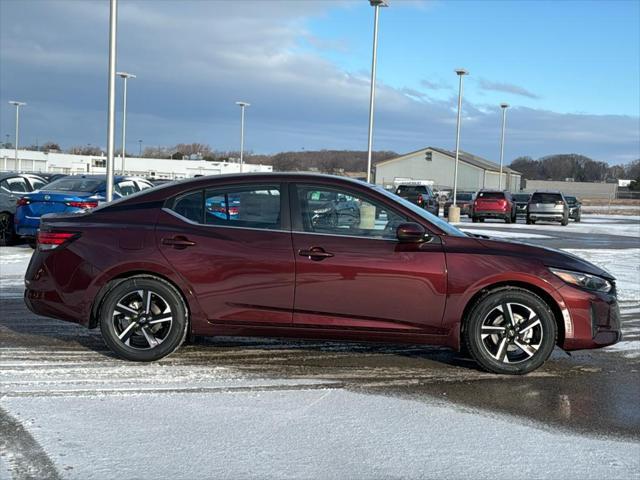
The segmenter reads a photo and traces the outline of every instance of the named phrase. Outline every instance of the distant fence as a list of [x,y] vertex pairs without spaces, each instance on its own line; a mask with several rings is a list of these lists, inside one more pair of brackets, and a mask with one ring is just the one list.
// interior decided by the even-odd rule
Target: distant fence
[[580,198],[601,199],[613,199],[617,198],[618,190],[618,185],[614,183],[569,182],[559,181],[533,180],[526,180],[524,191],[529,192],[533,192],[537,190],[555,190],[560,191],[566,194],[576,196]]

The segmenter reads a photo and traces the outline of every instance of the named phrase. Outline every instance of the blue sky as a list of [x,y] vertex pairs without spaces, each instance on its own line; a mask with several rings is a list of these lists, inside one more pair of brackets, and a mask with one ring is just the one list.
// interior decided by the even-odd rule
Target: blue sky
[[[467,67],[461,148],[495,160],[499,151],[500,101],[510,103],[505,153],[507,161],[523,154],[538,157],[554,153],[579,153],[612,163],[624,163],[640,157],[640,1],[491,2],[394,0],[381,13],[377,105],[374,141],[375,149],[407,152],[429,145],[453,148],[455,132],[456,67]],[[234,102],[241,99],[252,103],[247,112],[246,147],[258,153],[305,149],[366,149],[367,121],[373,11],[366,0],[342,1],[180,1],[120,0],[118,68],[139,75],[129,83],[128,149],[136,152],[138,138],[146,145],[169,145],[181,142],[203,142],[222,150],[238,148],[239,112]],[[0,135],[13,134],[13,113],[6,101],[14,98],[28,102],[21,125],[23,144],[56,140],[64,146],[106,143],[106,109],[108,1],[2,0],[0,4]]]

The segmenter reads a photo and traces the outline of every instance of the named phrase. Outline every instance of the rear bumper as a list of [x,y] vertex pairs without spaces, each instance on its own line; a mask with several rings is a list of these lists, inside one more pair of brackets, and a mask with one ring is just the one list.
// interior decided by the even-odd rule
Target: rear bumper
[[555,213],[535,212],[529,212],[528,217],[533,220],[543,220],[562,221],[564,218],[564,213]]
[[474,210],[473,215],[477,217],[492,218],[504,218],[509,217],[510,213],[506,211],[501,210],[499,211],[492,211]]
[[38,229],[40,225],[40,217],[27,216],[23,214],[17,213],[15,220],[15,230],[18,235],[24,237],[35,237]]

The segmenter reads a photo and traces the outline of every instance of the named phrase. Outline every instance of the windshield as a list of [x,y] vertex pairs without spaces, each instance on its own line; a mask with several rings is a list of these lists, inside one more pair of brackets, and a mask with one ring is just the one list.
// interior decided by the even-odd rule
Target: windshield
[[64,177],[47,184],[42,190],[54,191],[77,192],[96,192],[104,182],[102,179],[77,177]]
[[432,214],[420,207],[395,194],[389,192],[381,187],[377,186],[374,187],[377,191],[382,193],[393,201],[402,205],[437,227],[448,235],[462,237],[468,236],[463,232],[442,219]]

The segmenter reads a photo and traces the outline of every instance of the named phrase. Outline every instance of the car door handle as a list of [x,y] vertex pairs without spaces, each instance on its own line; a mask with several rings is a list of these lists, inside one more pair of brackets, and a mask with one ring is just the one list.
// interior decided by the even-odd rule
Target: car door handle
[[298,255],[309,258],[310,260],[319,261],[324,260],[322,259],[333,257],[334,254],[325,251],[320,247],[312,247],[309,249],[302,249],[298,250]]
[[184,249],[191,246],[195,246],[197,242],[189,241],[186,237],[182,236],[177,236],[172,238],[163,238],[161,242],[164,245],[171,246],[176,249]]

